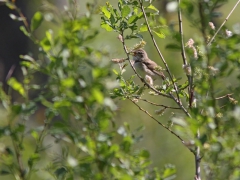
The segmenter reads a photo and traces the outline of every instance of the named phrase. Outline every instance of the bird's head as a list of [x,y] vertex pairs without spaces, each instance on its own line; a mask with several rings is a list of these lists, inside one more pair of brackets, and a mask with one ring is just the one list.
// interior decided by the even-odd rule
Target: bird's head
[[132,51],[132,55],[134,59],[134,60],[143,61],[143,60],[148,58],[147,53],[142,49],[139,49]]

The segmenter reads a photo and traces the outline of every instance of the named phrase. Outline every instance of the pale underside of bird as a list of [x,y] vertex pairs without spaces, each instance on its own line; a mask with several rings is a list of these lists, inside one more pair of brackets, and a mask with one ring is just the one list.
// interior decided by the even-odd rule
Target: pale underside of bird
[[133,54],[133,65],[137,72],[140,76],[145,77],[146,75],[150,76],[153,80],[155,80],[159,77],[161,77],[164,81],[165,79],[165,74],[164,76],[163,72],[159,71],[157,67],[159,67],[155,62],[149,59],[146,52],[142,49],[137,49],[132,52]]

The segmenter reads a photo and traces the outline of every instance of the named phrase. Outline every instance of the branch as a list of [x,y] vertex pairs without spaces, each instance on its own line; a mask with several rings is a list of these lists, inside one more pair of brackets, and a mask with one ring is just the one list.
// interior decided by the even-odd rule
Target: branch
[[150,117],[156,122],[164,128],[166,129],[174,135],[185,145],[185,142],[181,137],[171,130],[171,129],[160,122],[155,118],[147,111],[145,110],[141,107],[135,102],[131,99],[128,97],[127,97],[131,102],[135,104],[138,108]]
[[219,100],[225,98],[225,97],[229,97],[234,94],[232,93],[228,94],[227,94],[223,96],[215,98],[215,100]]
[[185,65],[187,65],[186,55],[185,50],[184,42],[183,33],[182,18],[180,4],[180,0],[178,0],[178,12],[179,28],[179,32],[181,36],[181,52],[184,66]]
[[[187,62],[185,50],[184,41],[183,33],[182,18],[181,12],[180,3],[181,0],[178,0],[178,12],[179,28],[179,32],[181,36],[180,35],[181,39],[181,52],[184,66],[186,67],[188,65]],[[194,96],[190,95],[193,93],[193,82],[192,75],[186,74],[188,79],[189,85],[188,91],[189,97],[189,105],[191,108],[193,99],[192,97]]]
[[207,46],[210,46],[215,37],[218,33],[220,30],[228,20],[231,15],[240,2],[240,0],[238,0],[238,1],[234,6],[233,8],[228,15],[221,25],[211,39],[208,43]]
[[160,106],[166,108],[172,109],[176,109],[181,110],[181,108],[168,106],[160,104],[157,104],[153,102],[146,100],[148,99],[144,99],[137,97],[135,97],[136,99],[147,102],[148,103],[156,106]]

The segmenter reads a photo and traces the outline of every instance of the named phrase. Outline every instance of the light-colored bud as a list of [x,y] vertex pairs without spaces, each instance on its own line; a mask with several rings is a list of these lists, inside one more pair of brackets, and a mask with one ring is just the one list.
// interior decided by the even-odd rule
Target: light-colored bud
[[146,42],[142,40],[137,44],[136,43],[131,51],[136,50],[142,48],[146,45]]
[[225,31],[227,37],[230,37],[234,34],[232,32],[227,29]]
[[237,104],[239,102],[237,100],[231,97],[229,97],[229,101],[233,104]]
[[198,53],[196,48],[194,47],[192,48],[194,52],[194,58],[197,59],[198,57]]
[[208,68],[210,71],[211,75],[216,75],[219,71],[220,70],[212,66],[208,66]]
[[132,100],[133,102],[138,103],[138,99],[137,98],[133,98]]
[[185,75],[191,75],[192,74],[191,67],[190,65],[183,65],[182,68],[183,68],[185,73],[187,74]]
[[215,27],[213,23],[211,22],[209,22],[209,25],[212,30],[215,30]]
[[223,116],[223,114],[219,112],[219,113],[216,114],[217,119],[218,118],[222,118]]
[[119,34],[117,38],[122,42],[123,42],[123,38],[121,34]]
[[145,78],[146,82],[152,86],[153,85],[153,81],[151,77],[147,75],[145,75]]
[[192,48],[194,44],[194,41],[191,37],[186,44],[185,47],[187,47]]
[[122,59],[112,59],[112,62],[117,63],[122,63],[127,59],[123,58],[120,58]]

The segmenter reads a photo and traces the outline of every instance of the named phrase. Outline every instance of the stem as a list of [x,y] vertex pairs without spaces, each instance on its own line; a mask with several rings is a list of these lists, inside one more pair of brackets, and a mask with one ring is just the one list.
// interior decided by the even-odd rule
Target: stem
[[168,106],[160,104],[157,104],[153,102],[146,100],[148,99],[144,99],[137,97],[136,98],[136,99],[144,101],[148,103],[156,106],[160,106],[165,108],[168,109],[166,108],[172,109],[176,109],[181,110],[181,108]]
[[230,12],[221,25],[215,33],[211,39],[208,43],[207,46],[210,46],[215,37],[218,33],[220,30],[228,20],[231,15],[235,9],[238,5],[240,1],[240,0],[238,0],[238,1],[234,6]]
[[[181,36],[180,35],[181,39],[181,53],[183,61],[184,66],[186,66],[188,63],[187,62],[185,50],[184,41],[183,33],[182,18],[181,12],[180,3],[181,0],[178,0],[178,12],[179,28],[179,32]],[[191,108],[193,100],[193,82],[192,75],[187,75],[188,80],[189,84],[188,90],[189,98],[189,107]]]
[[[200,171],[201,173],[200,163],[201,163],[200,148],[199,146],[196,146],[195,159],[195,177],[197,180],[201,180]],[[197,135],[197,139],[201,138],[200,137],[200,132],[198,128]]]
[[168,130],[170,132],[175,136],[185,145],[185,142],[181,137],[171,130],[171,129],[160,122],[155,118],[147,111],[145,110],[141,107],[135,102],[131,99],[128,97],[127,97],[131,102],[135,104],[138,108],[150,117],[156,122],[164,128]]
[[22,161],[21,155],[19,147],[12,137],[11,135],[11,137],[12,143],[14,148],[15,154],[16,152],[16,157],[18,166],[19,176],[20,180],[24,180],[25,178],[25,171],[23,166]]

